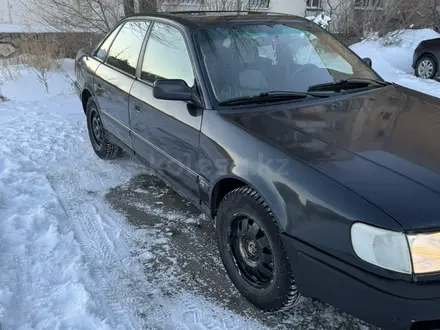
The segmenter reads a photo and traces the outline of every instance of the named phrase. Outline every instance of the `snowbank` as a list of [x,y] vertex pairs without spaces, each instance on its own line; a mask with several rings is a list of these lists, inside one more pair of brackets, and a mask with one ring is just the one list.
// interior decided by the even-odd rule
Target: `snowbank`
[[[90,256],[84,246],[88,241],[90,251],[103,251],[106,234],[94,227],[102,217],[109,216],[113,222],[110,233],[118,232],[119,228],[116,223],[124,220],[117,214],[111,213],[98,198],[90,209],[91,196],[87,195],[86,190],[103,190],[124,182],[134,174],[133,165],[124,168],[108,163],[97,163],[97,172],[84,170],[92,167],[91,162],[96,160],[91,151],[85,147],[86,135],[80,103],[70,88],[66,73],[56,72],[49,74],[49,94],[38,80],[35,71],[18,66],[16,79],[4,79],[4,89],[13,101],[0,103],[0,328],[5,329],[116,329],[137,328],[138,319],[133,312],[127,311],[121,305],[129,302],[104,299],[105,284],[94,280],[94,274],[111,284],[112,271],[101,272],[94,265],[104,263],[104,257],[95,255]],[[127,249],[113,251],[105,247],[110,255],[105,258],[114,266],[117,259],[129,253]],[[94,231],[86,236],[81,236],[79,218],[89,222],[89,229]],[[68,190],[74,196],[67,201],[58,191]],[[99,214],[92,212],[98,207],[102,210]],[[84,215],[78,218],[78,210]],[[111,290],[118,290],[114,284]],[[84,243],[80,238],[89,239]]]
[[396,45],[384,46],[383,45],[387,37],[364,41],[354,45],[351,48],[357,52],[360,51],[367,51],[371,53],[370,57],[376,54],[380,55],[381,58],[392,64],[393,67],[407,73],[413,73],[412,65],[413,53],[416,48],[421,41],[440,37],[440,34],[430,29],[424,29],[420,30],[404,30],[401,34],[393,32],[391,35],[396,35],[396,38],[401,41]]
[[412,65],[413,52],[420,42],[424,40],[440,37],[440,35],[434,31],[429,29],[424,29],[420,30],[406,30],[397,36],[401,41],[397,45],[384,46],[386,37],[373,40],[367,40],[353,45],[349,47],[361,57],[370,57],[373,62],[373,69],[379,73],[385,80],[392,82],[429,94],[440,97],[440,86],[438,82],[425,80],[415,77]]

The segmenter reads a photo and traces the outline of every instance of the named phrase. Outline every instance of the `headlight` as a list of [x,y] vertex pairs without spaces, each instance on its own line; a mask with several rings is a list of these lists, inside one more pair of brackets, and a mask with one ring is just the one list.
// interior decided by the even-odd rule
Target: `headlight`
[[355,252],[358,256],[365,261],[382,268],[402,273],[411,274],[412,270],[410,252],[407,239],[405,234],[397,232],[382,229],[361,223],[354,223],[351,229],[352,244]]
[[408,240],[412,256],[414,273],[418,274],[422,274],[427,273],[436,272],[440,271],[440,233],[434,233],[432,234],[408,235]]

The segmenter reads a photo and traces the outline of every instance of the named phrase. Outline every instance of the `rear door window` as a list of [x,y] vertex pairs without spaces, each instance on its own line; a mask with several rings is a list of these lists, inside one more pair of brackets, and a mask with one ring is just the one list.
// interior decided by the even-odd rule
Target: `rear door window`
[[105,60],[108,54],[109,49],[112,43],[119,31],[121,27],[122,26],[119,26],[109,35],[101,45],[97,51],[96,50],[95,56],[103,61]]
[[108,64],[131,75],[135,76],[138,61],[143,42],[149,27],[150,22],[144,21],[130,21],[125,23],[117,36],[110,49],[107,61]]

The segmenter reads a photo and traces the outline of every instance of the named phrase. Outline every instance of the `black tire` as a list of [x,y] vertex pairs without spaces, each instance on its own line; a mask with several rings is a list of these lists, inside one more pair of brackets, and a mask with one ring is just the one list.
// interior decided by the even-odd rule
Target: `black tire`
[[[119,157],[122,153],[122,149],[118,146],[111,143],[107,140],[107,132],[103,127],[100,115],[96,105],[91,97],[88,101],[86,110],[87,120],[87,125],[90,139],[93,149],[98,156],[102,159],[110,160]],[[98,133],[98,129],[100,132]]]
[[[249,187],[241,187],[226,195],[219,206],[216,222],[218,244],[222,260],[228,274],[234,285],[245,298],[258,308],[270,312],[289,309],[299,301],[300,295],[297,289],[293,275],[280,235],[274,216],[266,203],[258,193]],[[244,234],[250,231],[250,235]]]
[[[429,55],[422,55],[417,61],[415,68],[415,73],[417,77],[425,79],[433,79],[437,76],[438,70],[438,65],[436,60],[433,56]],[[432,71],[429,70],[430,67],[432,67]]]

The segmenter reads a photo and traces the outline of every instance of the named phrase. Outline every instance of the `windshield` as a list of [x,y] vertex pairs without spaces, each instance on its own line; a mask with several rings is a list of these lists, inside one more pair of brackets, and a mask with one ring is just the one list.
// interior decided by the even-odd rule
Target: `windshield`
[[223,27],[207,28],[196,31],[195,34],[214,93],[219,102],[239,97],[244,97],[272,91],[306,92],[310,86],[327,83],[332,83],[347,79],[359,78],[381,80],[374,72],[341,44],[327,33],[306,22],[302,23],[297,22],[288,24],[274,24],[240,25]]

